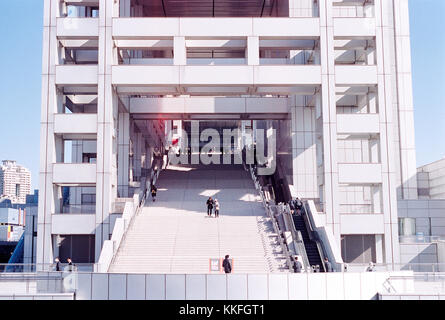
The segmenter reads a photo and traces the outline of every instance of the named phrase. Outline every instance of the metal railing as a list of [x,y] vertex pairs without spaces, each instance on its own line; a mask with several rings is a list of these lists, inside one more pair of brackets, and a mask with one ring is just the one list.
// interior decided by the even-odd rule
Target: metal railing
[[[47,272],[57,272],[55,263],[37,263],[31,264],[17,263],[9,264],[3,263],[5,264],[0,264],[0,275],[8,273],[24,273]],[[66,263],[60,263],[59,265],[60,271],[85,272],[94,272],[96,268],[94,263],[74,263],[70,266]]]
[[402,243],[432,243],[440,241],[445,241],[445,236],[428,236],[418,235],[415,235],[411,236],[399,236],[399,242]]
[[[376,272],[404,271],[412,271],[418,273],[428,273],[445,272],[445,263],[377,263],[373,265],[373,271]],[[369,263],[343,263],[343,268],[341,269],[345,272],[366,272],[369,266]]]
[[[412,275],[393,275],[386,279],[383,285],[387,292],[392,294],[397,293],[412,295],[439,294],[445,294],[445,273],[416,273]],[[412,282],[411,290],[405,290],[408,288],[401,288],[400,283],[405,283],[410,281]]]

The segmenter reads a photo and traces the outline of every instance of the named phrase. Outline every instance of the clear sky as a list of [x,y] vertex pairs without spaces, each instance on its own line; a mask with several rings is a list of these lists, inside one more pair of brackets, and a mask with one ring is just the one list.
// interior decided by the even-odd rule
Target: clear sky
[[[42,25],[43,17],[43,0],[14,0],[12,1],[0,1],[0,36],[2,43],[0,54],[0,159],[16,160],[32,171],[32,188],[38,188],[40,133]],[[418,166],[437,160],[445,156],[445,0],[410,0],[411,38],[416,145]]]

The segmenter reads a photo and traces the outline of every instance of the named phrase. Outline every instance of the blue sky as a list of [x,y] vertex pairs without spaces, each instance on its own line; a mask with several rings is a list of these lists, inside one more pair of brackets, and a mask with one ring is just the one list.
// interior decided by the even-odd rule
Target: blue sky
[[[13,159],[31,170],[33,189],[38,187],[40,135],[42,25],[43,17],[43,0],[15,0],[13,1],[0,1],[0,35],[3,44],[0,53],[0,67],[2,71],[0,79],[0,159]],[[445,0],[410,0],[411,41],[413,73],[413,83],[417,161],[418,166],[437,160],[445,156],[445,6]]]

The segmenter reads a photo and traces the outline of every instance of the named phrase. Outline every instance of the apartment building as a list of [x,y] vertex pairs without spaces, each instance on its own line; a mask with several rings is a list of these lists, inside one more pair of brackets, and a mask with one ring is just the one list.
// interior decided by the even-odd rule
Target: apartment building
[[7,160],[3,160],[0,169],[0,197],[8,199],[14,204],[24,204],[26,201],[26,195],[31,194],[31,175],[30,171],[26,168],[17,164],[16,161]]

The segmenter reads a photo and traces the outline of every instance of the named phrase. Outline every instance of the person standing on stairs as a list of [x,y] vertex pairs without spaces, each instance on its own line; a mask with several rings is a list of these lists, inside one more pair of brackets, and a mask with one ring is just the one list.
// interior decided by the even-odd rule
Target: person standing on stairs
[[231,273],[232,269],[232,267],[229,259],[229,255],[226,255],[224,260],[223,261],[222,266],[224,269],[225,273]]
[[215,208],[214,213],[215,211],[215,218],[218,218],[219,217],[220,205],[218,199],[215,199],[214,202]]
[[208,216],[212,217],[212,212],[214,204],[214,202],[212,198],[213,197],[209,197],[206,203],[207,207],[207,212]]

